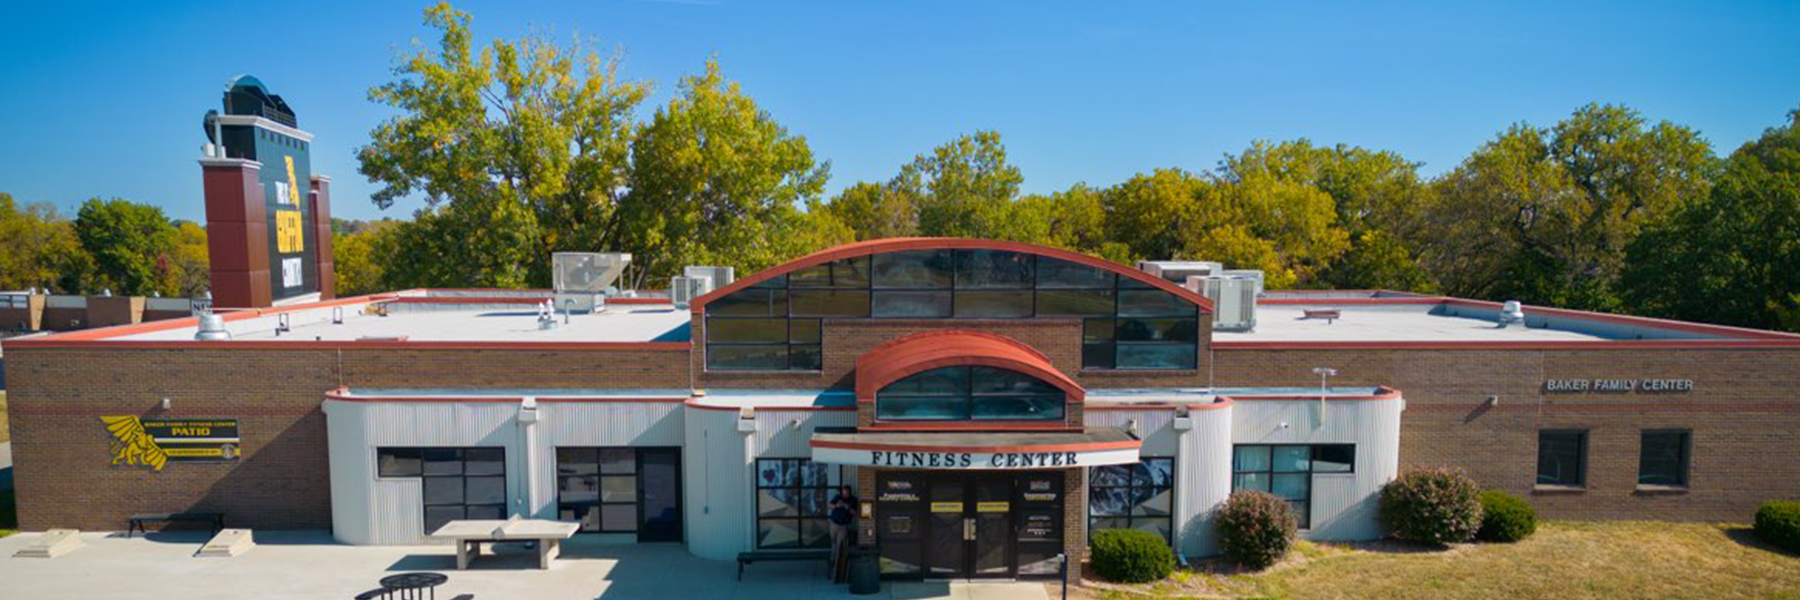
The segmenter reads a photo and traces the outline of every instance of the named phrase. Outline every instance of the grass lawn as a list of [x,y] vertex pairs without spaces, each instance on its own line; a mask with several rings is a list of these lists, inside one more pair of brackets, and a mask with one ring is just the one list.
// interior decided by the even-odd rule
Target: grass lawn
[[1434,550],[1390,542],[1348,545],[1303,543],[1278,566],[1260,573],[1180,572],[1165,582],[1142,586],[1092,585],[1081,593],[1090,600],[1139,600],[1157,598],[1377,598],[1383,600],[1420,599],[1589,598],[1800,599],[1800,558],[1761,544],[1747,526],[1648,522],[1545,522],[1534,536],[1515,544],[1466,545]]

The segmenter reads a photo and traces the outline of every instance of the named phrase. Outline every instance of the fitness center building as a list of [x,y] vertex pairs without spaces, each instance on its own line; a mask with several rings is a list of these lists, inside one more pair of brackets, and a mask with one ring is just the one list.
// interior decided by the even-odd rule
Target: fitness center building
[[223,511],[231,527],[331,529],[344,544],[420,544],[445,520],[520,515],[580,522],[585,533],[631,542],[679,542],[703,558],[728,559],[745,550],[824,546],[826,501],[837,484],[853,484],[862,500],[861,538],[878,546],[886,576],[1027,578],[1055,574],[1058,552],[1080,560],[1091,529],[1132,528],[1160,534],[1187,557],[1217,554],[1210,514],[1235,488],[1265,489],[1294,503],[1306,537],[1333,541],[1377,538],[1376,490],[1407,466],[1454,465],[1488,486],[1525,496],[1549,518],[1745,521],[1760,501],[1800,495],[1800,335],[1525,306],[1519,325],[1499,303],[1385,292],[1266,292],[1254,301],[1254,329],[1215,332],[1212,300],[1155,274],[1059,249],[974,239],[888,239],[832,248],[743,278],[677,306],[669,298],[609,297],[593,312],[543,314],[550,290],[423,290],[224,312],[222,329],[191,318],[8,340],[7,371],[21,527],[118,530],[132,512]]

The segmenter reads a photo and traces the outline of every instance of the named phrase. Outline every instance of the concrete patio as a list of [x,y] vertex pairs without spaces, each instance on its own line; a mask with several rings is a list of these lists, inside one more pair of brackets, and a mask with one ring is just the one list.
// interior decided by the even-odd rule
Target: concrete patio
[[742,582],[736,581],[736,563],[698,559],[677,544],[604,544],[580,538],[569,544],[550,571],[532,569],[536,554],[521,550],[481,558],[469,571],[456,571],[452,547],[359,547],[334,544],[326,532],[257,532],[255,549],[235,558],[197,558],[192,555],[207,539],[206,532],[170,532],[126,540],[121,534],[83,533],[86,547],[54,560],[12,557],[39,534],[23,533],[0,539],[0,596],[12,598],[71,598],[94,599],[180,598],[184,600],[239,599],[348,599],[375,586],[380,577],[400,572],[431,571],[447,574],[450,581],[437,589],[437,598],[448,600],[460,594],[473,594],[477,600],[512,599],[668,600],[685,599],[828,599],[920,600],[940,598],[962,600],[1048,600],[1047,588],[1041,583],[884,582],[880,594],[853,597],[844,586],[826,582],[822,565],[807,563],[762,563],[749,565]]

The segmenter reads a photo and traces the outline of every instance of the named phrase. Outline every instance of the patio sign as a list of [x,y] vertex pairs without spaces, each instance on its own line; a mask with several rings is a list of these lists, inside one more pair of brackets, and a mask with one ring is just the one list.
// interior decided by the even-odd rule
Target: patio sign
[[110,449],[112,465],[141,466],[160,472],[168,462],[213,462],[237,460],[241,454],[238,421],[234,419],[142,419],[133,415],[101,416],[101,420],[113,438]]

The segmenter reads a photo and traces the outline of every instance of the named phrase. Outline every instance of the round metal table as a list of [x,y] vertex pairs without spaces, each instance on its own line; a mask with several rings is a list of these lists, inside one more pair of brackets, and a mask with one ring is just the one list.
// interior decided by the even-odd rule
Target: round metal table
[[448,576],[439,573],[425,572],[395,574],[379,579],[379,584],[395,598],[402,600],[435,600],[435,587],[447,582]]

